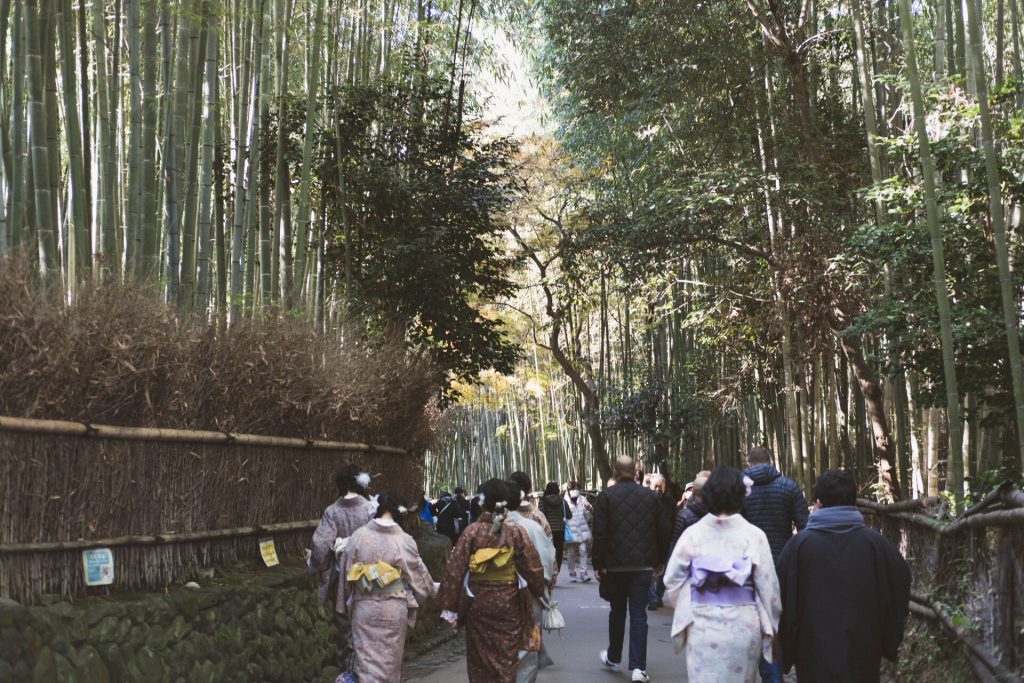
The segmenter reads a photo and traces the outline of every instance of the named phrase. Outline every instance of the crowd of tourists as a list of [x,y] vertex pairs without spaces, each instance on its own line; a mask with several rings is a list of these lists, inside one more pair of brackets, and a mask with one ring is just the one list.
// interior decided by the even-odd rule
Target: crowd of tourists
[[[818,476],[811,508],[798,485],[780,474],[766,448],[753,448],[742,471],[729,467],[699,472],[678,496],[661,473],[646,474],[639,480],[633,459],[619,458],[606,488],[590,501],[574,480],[563,489],[551,481],[536,495],[530,477],[522,471],[483,483],[471,499],[461,487],[421,502],[419,515],[452,541],[453,551],[439,582],[434,584],[411,537],[398,525],[407,510],[391,495],[368,496],[369,476],[353,467],[340,470],[337,479],[340,498],[327,508],[314,535],[309,564],[320,576],[320,600],[335,605],[339,682],[401,682],[405,638],[420,605],[434,595],[444,620],[454,629],[465,628],[467,668],[470,683],[530,683],[553,661],[541,628],[565,627],[552,594],[564,560],[570,583],[598,581],[598,594],[610,604],[607,647],[600,651],[598,667],[616,672],[625,670],[631,681],[650,681],[647,671],[648,611],[672,605],[671,637],[676,653],[684,652],[689,682],[698,683],[777,681],[795,666],[798,682],[865,683],[879,681],[881,658],[895,660],[909,606],[909,568],[894,544],[867,526],[856,507],[856,485],[847,473],[833,469]],[[624,643],[628,616],[630,642]]]

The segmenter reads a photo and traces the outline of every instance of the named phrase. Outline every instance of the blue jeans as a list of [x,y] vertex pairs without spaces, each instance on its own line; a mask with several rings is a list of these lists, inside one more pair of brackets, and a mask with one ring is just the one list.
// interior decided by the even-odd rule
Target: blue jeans
[[646,670],[647,637],[648,633],[647,614],[648,594],[652,577],[652,570],[624,572],[607,572],[604,581],[614,581],[610,602],[608,659],[612,662],[618,663],[622,661],[622,651],[625,632],[625,621],[628,607],[630,622],[630,634],[628,668]]
[[663,580],[663,575],[656,579],[652,578],[650,585],[648,599],[649,604],[655,604],[661,600],[662,600],[666,589]]
[[761,677],[762,683],[782,683],[782,666],[781,662],[777,662],[769,663],[762,657],[759,662],[759,670]]

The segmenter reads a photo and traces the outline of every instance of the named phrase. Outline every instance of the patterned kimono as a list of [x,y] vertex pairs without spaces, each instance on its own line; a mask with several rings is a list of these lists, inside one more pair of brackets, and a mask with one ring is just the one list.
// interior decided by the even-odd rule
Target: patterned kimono
[[313,536],[309,565],[311,570],[319,574],[318,597],[321,604],[326,604],[329,600],[335,602],[336,642],[336,664],[345,672],[351,667],[353,655],[351,629],[348,614],[343,611],[344,598],[336,587],[338,575],[334,547],[336,539],[350,537],[355,531],[364,526],[373,518],[374,504],[359,494],[340,498],[326,509]]
[[[524,528],[506,522],[501,527],[499,535],[492,533],[493,513],[484,513],[479,520],[468,527],[455,546],[442,579],[438,599],[441,609],[459,613],[459,623],[467,626],[467,663],[470,683],[515,683],[520,650],[536,651],[539,647],[539,628],[534,619],[531,595],[540,598],[544,593],[544,570],[539,556]],[[492,554],[491,549],[501,553],[511,548],[514,572],[509,578],[493,579],[470,570],[472,557],[482,557],[476,551],[485,551],[484,556]],[[522,582],[529,591],[521,589]]]
[[523,516],[536,522],[541,526],[549,540],[554,540],[553,533],[550,524],[545,515],[528,500],[522,502],[518,511]]
[[781,596],[770,548],[765,534],[738,514],[723,518],[708,514],[684,532],[677,543],[667,566],[664,579],[669,599],[675,606],[671,631],[676,652],[686,649],[688,680],[692,683],[716,683],[723,681],[754,683],[759,680],[758,663],[762,655],[771,662],[771,642],[777,631],[781,610]]
[[340,606],[350,616],[354,650],[353,672],[359,681],[378,683],[401,683],[407,629],[415,625],[417,609],[433,592],[433,581],[419,554],[414,539],[395,524],[375,520],[353,533],[343,554],[342,579],[361,574],[360,569],[367,566],[380,567],[384,563],[399,573],[391,582],[384,586],[369,580],[342,580],[338,591],[344,598]]

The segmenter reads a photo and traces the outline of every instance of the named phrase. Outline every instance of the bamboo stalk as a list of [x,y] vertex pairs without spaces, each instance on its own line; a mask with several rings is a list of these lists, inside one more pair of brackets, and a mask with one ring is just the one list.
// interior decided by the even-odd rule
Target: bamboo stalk
[[66,541],[0,544],[0,555],[74,551],[101,547],[146,546],[208,541],[229,538],[240,538],[258,535],[311,530],[317,527],[319,520],[307,520],[241,527],[187,532],[164,532],[146,535],[133,535],[107,538]]
[[246,434],[236,434],[221,432],[157,428],[145,428],[114,426],[0,416],[0,431],[12,431],[65,436],[77,436],[124,440],[228,444],[289,448],[333,450],[406,455],[406,450],[395,447],[360,443]]

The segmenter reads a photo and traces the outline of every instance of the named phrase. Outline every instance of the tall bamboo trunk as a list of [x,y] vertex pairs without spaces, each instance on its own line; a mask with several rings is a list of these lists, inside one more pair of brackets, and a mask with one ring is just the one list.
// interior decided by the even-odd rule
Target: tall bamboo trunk
[[196,302],[195,306],[201,317],[205,320],[210,300],[211,278],[211,226],[214,200],[213,193],[213,171],[215,151],[215,129],[219,126],[218,105],[218,86],[217,69],[219,52],[217,14],[211,12],[207,17],[207,40],[205,66],[205,88],[206,100],[203,124],[203,144],[201,152],[200,200],[198,222],[198,270],[196,288]]
[[97,0],[93,5],[93,39],[95,50],[96,101],[95,108],[97,179],[96,210],[95,220],[100,238],[100,268],[105,279],[115,277],[118,273],[114,191],[114,139],[111,135],[112,128],[107,67],[107,22],[104,13],[104,2]]
[[946,276],[940,214],[938,204],[936,185],[936,174],[927,131],[924,104],[914,46],[914,34],[910,16],[909,0],[899,0],[900,17],[903,30],[908,79],[910,83],[913,108],[913,122],[917,137],[924,188],[928,228],[931,240],[933,272],[933,287],[939,314],[947,411],[949,418],[951,490],[958,501],[963,497],[963,475],[962,424],[954,352],[950,306],[946,286]]
[[301,176],[297,209],[298,219],[295,237],[295,268],[303,268],[298,274],[294,274],[290,267],[286,272],[287,304],[290,309],[297,305],[298,295],[295,280],[301,283],[305,277],[306,245],[310,231],[310,187],[312,176],[312,153],[313,135],[320,77],[320,53],[323,30],[325,0],[316,0],[316,6],[312,29],[312,40],[307,47],[307,87],[306,110],[302,156]]
[[1024,469],[1024,370],[1021,357],[1018,319],[1020,312],[1016,302],[1012,275],[1009,264],[1009,256],[998,162],[989,107],[987,79],[985,75],[980,10],[977,0],[965,0],[967,7],[967,20],[970,38],[971,63],[976,89],[988,188],[989,208],[1000,281],[1000,290],[1015,406],[1018,449],[1021,468]]
[[32,179],[34,190],[34,213],[39,255],[39,266],[47,283],[58,285],[61,277],[58,238],[53,218],[53,200],[50,181],[50,165],[46,133],[47,128],[44,98],[44,63],[43,50],[53,48],[49,36],[43,37],[40,31],[41,25],[39,0],[25,0],[24,20],[27,43],[29,146],[31,151]]
[[141,233],[138,276],[141,281],[151,282],[158,277],[160,262],[160,231],[157,210],[157,176],[156,156],[158,108],[160,99],[157,87],[159,71],[157,27],[157,13],[151,2],[144,2],[142,6],[143,11],[142,60],[143,75],[142,86],[142,133],[140,143],[141,169],[140,178],[140,223],[138,228]]

